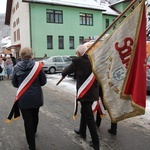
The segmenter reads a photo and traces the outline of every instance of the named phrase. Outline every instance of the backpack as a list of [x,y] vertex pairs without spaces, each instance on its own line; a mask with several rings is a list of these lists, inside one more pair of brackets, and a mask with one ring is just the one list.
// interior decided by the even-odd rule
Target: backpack
[[2,73],[3,69],[0,65],[0,73]]

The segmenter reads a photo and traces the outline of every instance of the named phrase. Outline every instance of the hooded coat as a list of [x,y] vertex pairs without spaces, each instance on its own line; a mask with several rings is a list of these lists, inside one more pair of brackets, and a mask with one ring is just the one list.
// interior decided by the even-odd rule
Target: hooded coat
[[[41,86],[43,86],[45,85],[47,81],[46,76],[43,70],[42,68],[39,74],[32,84],[30,86],[23,94],[19,99],[18,101],[18,105],[19,109],[25,109],[38,108],[43,105],[43,92]],[[15,65],[13,73],[12,82],[13,86],[17,88],[20,86],[20,85],[30,72],[35,64],[35,61],[31,59],[29,60],[24,60],[20,61]]]
[[[71,64],[63,70],[62,75],[64,77],[69,74],[73,73],[74,71],[76,74],[76,78],[77,82],[76,84],[77,92],[81,86],[90,75],[92,73],[92,69],[91,64],[89,60],[87,55],[86,54],[80,57],[77,57],[73,59]],[[99,97],[99,85],[97,80],[95,79],[94,83],[93,84],[89,90],[87,92],[82,98],[78,99],[78,101],[83,102],[90,102],[97,101]]]

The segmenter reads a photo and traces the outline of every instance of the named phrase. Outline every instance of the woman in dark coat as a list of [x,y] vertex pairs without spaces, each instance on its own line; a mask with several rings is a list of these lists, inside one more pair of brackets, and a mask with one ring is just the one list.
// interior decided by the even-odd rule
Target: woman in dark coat
[[[17,102],[18,104],[18,106],[21,111],[23,117],[25,129],[26,136],[29,147],[30,150],[34,150],[36,149],[35,138],[35,132],[36,134],[39,119],[38,112],[39,114],[39,109],[43,104],[43,94],[41,86],[43,86],[46,84],[47,80],[46,81],[46,76],[42,68],[36,78],[29,87],[22,95]],[[12,79],[12,83],[14,87],[18,88],[31,71],[35,64],[35,62],[32,58],[32,50],[29,48],[25,48],[20,51],[20,55],[22,60],[20,61],[15,65]]]
[[[96,127],[92,110],[92,104],[93,102],[98,100],[99,96],[99,86],[97,81],[95,78],[95,80],[88,91],[87,91],[83,97],[79,98],[76,99],[81,102],[81,117],[79,130],[75,130],[75,133],[79,135],[84,139],[86,138],[86,126],[88,126],[92,139],[92,145],[91,145],[95,150],[99,150],[99,138],[96,129]],[[78,57],[72,60],[72,62],[68,67],[63,70],[62,75],[64,77],[69,74],[75,72],[76,72],[76,79],[77,83],[76,84],[77,91],[78,93],[79,89],[81,86],[91,74],[92,72],[92,68],[89,60],[87,55],[85,54],[84,54],[87,49],[88,48],[84,45],[80,45],[76,50]]]

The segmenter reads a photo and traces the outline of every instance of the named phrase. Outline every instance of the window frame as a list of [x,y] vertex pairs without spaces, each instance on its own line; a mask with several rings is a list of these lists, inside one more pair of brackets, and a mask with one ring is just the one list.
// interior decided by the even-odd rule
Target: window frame
[[46,19],[47,23],[54,23],[59,24],[63,24],[63,12],[64,11],[60,10],[46,9]]
[[80,25],[93,26],[93,14],[85,13],[80,12],[79,16],[80,20]]
[[69,49],[74,49],[75,45],[75,43],[74,38],[75,40],[74,36],[69,36]]
[[79,36],[79,45],[82,45],[84,42],[84,36]]
[[[47,49],[53,49],[53,36],[51,35],[47,35]],[[50,40],[50,44],[49,42]],[[49,38],[50,38],[50,39],[49,40]]]
[[58,48],[60,49],[64,49],[64,36],[58,36]]
[[110,20],[108,19],[106,19],[105,22],[105,28],[107,29],[108,28],[110,24]]

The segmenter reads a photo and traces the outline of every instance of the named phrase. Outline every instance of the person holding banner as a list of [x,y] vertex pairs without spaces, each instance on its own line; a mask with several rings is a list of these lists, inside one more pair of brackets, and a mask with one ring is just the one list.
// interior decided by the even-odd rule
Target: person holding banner
[[[32,50],[31,48],[24,48],[20,51],[21,61],[18,62],[14,68],[13,76],[12,79],[12,83],[14,87],[18,88],[17,94],[18,94],[15,102],[16,106],[20,109],[24,122],[25,132],[28,145],[30,150],[36,150],[35,137],[36,131],[37,133],[37,128],[39,120],[39,109],[43,104],[43,94],[41,86],[43,86],[46,84],[47,80],[46,81],[46,76],[42,68],[42,64],[38,62],[36,62],[32,59],[33,55]],[[7,118],[11,119],[11,116]]]
[[101,124],[102,117],[100,116],[105,116],[106,115],[104,111],[106,110],[106,109],[103,104],[103,95],[101,86],[99,84],[99,100],[100,98],[99,102],[100,100],[99,104],[97,101],[97,105],[93,108],[93,113],[96,113],[96,117],[95,122],[97,127],[99,128]]
[[[113,135],[116,135],[117,133],[117,123],[115,123],[111,122],[111,128],[109,129],[108,130],[109,133]],[[97,111],[96,116],[96,126],[99,128],[100,127],[102,118],[101,117],[99,111]]]
[[[95,113],[96,111],[96,118],[95,122],[97,127],[99,128],[101,124],[102,119],[106,114],[104,112],[106,109],[104,105],[103,104],[103,94],[101,86],[99,88],[99,96],[101,100],[101,104],[100,102],[99,107],[96,106],[94,112]],[[116,135],[117,133],[117,123],[111,122],[111,128],[109,129],[108,130],[109,133],[113,135]]]
[[74,130],[76,134],[80,136],[81,138],[86,139],[86,127],[88,127],[92,139],[92,143],[89,145],[92,146],[94,150],[99,150],[99,138],[97,133],[96,126],[92,109],[92,106],[93,102],[98,100],[99,96],[99,85],[97,80],[92,72],[92,68],[89,60],[87,55],[85,53],[87,49],[88,48],[84,45],[77,46],[76,53],[78,57],[73,59],[71,64],[64,69],[62,73],[62,77],[64,78],[66,76],[71,73],[76,72],[76,78],[77,82],[76,86],[77,92],[77,96],[75,102],[75,106],[74,119],[76,118],[77,112],[78,100],[81,104],[81,114],[79,130]]

